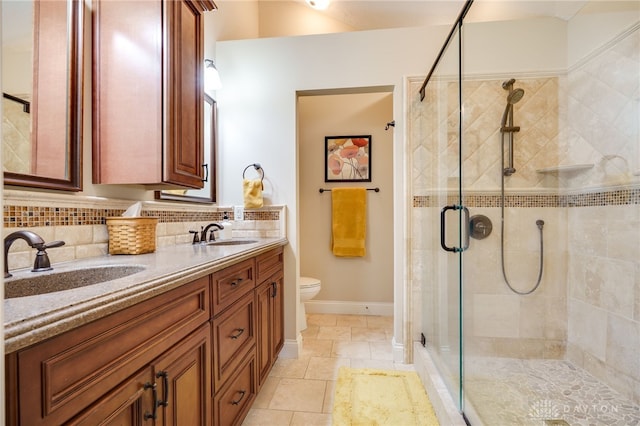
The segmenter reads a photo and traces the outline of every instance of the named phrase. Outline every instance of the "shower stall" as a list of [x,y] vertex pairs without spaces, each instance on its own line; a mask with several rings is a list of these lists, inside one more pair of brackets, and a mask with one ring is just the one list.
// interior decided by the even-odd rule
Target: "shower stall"
[[407,175],[412,197],[411,219],[410,302],[413,322],[414,358],[428,357],[457,410],[473,425],[640,424],[640,3],[636,1],[572,1],[542,2],[553,14],[508,21],[493,19],[509,2],[466,2],[427,78],[407,78],[407,130],[409,145]]

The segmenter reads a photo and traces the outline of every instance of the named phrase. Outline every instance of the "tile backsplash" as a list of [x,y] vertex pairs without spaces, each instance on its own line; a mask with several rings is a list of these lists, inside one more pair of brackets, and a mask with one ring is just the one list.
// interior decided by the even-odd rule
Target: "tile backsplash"
[[[3,238],[19,229],[27,229],[37,233],[46,241],[63,240],[65,245],[48,251],[52,263],[56,263],[91,257],[108,255],[108,234],[106,224],[106,217],[120,216],[133,201],[107,199],[95,197],[85,197],[32,193],[19,191],[5,190],[3,212]],[[143,205],[142,216],[158,217],[159,221],[156,231],[157,247],[179,244],[188,244],[192,238],[190,230],[200,231],[200,227],[212,222],[221,222],[225,212],[232,213],[232,208],[207,205],[195,205],[180,204],[157,201],[144,201]],[[284,220],[285,210],[283,206],[266,206],[259,210],[245,210],[243,221],[233,221],[233,237],[278,237],[285,236]],[[8,260],[11,270],[32,267],[34,251],[23,240],[18,240],[11,247]]]

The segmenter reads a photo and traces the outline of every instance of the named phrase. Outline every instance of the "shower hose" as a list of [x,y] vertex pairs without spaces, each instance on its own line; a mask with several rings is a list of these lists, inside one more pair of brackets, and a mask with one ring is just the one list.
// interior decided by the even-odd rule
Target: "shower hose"
[[[505,175],[502,171],[501,188],[501,260],[502,272],[505,282],[511,291],[519,295],[527,295],[533,293],[539,286],[541,282],[543,271],[543,257],[544,253],[543,232],[544,221],[539,219],[535,222],[539,230],[540,240],[540,250],[539,271],[536,284],[528,291],[520,291],[514,288],[508,280],[505,268],[504,243],[504,224],[505,220],[504,217],[505,195]],[[503,150],[503,165],[504,163],[504,148]]]

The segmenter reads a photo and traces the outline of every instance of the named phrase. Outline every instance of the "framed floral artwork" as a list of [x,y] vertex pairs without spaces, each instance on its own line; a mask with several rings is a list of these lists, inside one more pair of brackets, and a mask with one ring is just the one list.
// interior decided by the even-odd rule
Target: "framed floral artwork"
[[325,182],[371,182],[371,135],[358,135],[354,136],[325,136]]

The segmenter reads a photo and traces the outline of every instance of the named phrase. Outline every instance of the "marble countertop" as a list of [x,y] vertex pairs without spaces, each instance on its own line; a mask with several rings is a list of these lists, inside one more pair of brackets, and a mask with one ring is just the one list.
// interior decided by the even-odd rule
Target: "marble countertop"
[[[153,253],[138,255],[110,255],[51,265],[55,270],[38,274],[55,273],[99,266],[120,265],[138,265],[145,268],[141,271],[125,277],[74,289],[33,296],[4,299],[4,317],[5,353],[13,352],[87,323],[175,288],[230,265],[288,243],[286,238],[252,238],[256,243],[236,245],[198,245],[184,244],[159,248]],[[34,274],[28,270],[11,271],[14,277],[9,280],[27,277]]]

